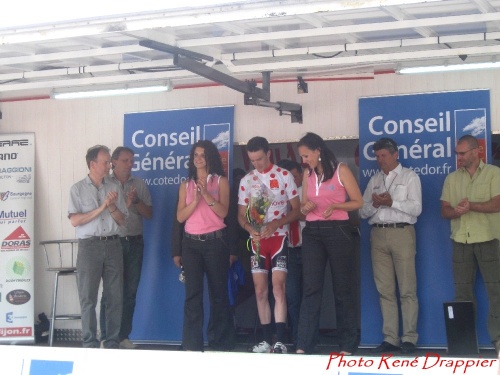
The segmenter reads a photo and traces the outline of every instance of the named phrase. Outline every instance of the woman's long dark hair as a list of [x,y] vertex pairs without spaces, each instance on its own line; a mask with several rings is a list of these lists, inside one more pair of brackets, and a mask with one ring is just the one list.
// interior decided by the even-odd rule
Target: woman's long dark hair
[[221,158],[218,150],[214,143],[208,140],[200,140],[194,144],[190,152],[190,158],[188,164],[188,178],[193,180],[197,183],[197,177],[196,168],[194,165],[194,152],[197,147],[204,149],[205,158],[207,166],[207,170],[208,174],[216,174],[220,176],[225,176]]
[[[297,147],[304,146],[313,151],[318,150],[320,151],[320,162],[323,170],[324,176],[324,181],[328,180],[332,178],[339,164],[333,152],[326,145],[325,141],[318,135],[311,132],[309,132],[298,141]],[[314,171],[318,174],[317,170]]]

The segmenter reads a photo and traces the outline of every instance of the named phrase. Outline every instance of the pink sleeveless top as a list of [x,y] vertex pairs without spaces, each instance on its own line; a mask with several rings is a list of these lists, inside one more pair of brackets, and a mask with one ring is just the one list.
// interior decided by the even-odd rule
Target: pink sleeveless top
[[[201,198],[196,208],[190,217],[185,221],[185,232],[192,234],[205,234],[225,228],[226,226],[222,218],[219,217],[207,203],[205,199]],[[215,200],[219,201],[219,184],[220,176],[216,175],[209,175],[207,178],[207,191]],[[194,180],[188,180],[186,186],[186,204],[190,204],[194,200],[195,194],[195,184]]]
[[322,214],[330,204],[345,202],[347,198],[347,194],[345,188],[340,180],[339,171],[341,163],[340,162],[332,178],[327,181],[322,181],[318,183],[318,177],[315,171],[313,169],[307,179],[307,199],[317,204],[316,208],[307,214],[306,221],[344,220],[348,220],[348,215],[347,211],[339,210],[334,210],[332,214],[329,218],[325,219]]

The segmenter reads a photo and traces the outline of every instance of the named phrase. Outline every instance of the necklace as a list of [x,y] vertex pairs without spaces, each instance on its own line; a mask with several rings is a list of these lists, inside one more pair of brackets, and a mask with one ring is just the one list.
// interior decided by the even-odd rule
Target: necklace
[[385,174],[383,174],[383,178],[384,186],[386,190],[386,192],[389,192],[392,185],[396,179],[398,175],[396,173],[396,175],[392,180],[388,188],[386,185],[386,178]]
[[321,173],[317,173],[317,185],[319,186],[323,180],[324,173],[322,171]]

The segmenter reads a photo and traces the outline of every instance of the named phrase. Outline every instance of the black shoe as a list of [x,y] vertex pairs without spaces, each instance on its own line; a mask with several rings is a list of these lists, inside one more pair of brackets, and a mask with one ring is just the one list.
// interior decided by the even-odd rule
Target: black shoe
[[398,351],[401,349],[399,347],[391,344],[385,341],[383,341],[380,345],[375,348],[374,348],[370,351],[373,353],[382,353]]
[[414,344],[410,342],[403,342],[401,346],[401,353],[405,354],[409,354],[414,353],[416,348],[415,344]]

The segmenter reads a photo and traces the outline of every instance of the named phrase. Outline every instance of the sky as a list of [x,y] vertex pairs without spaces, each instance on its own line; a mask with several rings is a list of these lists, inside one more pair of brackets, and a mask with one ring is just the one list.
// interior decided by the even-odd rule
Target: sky
[[[52,23],[114,15],[146,12],[156,10],[163,10],[179,8],[178,2],[170,0],[150,0],[130,1],[100,0],[88,0],[81,2],[76,2],[65,0],[15,0],[13,1],[3,1],[2,8],[0,14],[0,30],[9,28],[36,25],[37,24]],[[250,0],[182,0],[182,8],[191,7],[197,7],[211,5],[219,5],[229,3],[245,2]]]

